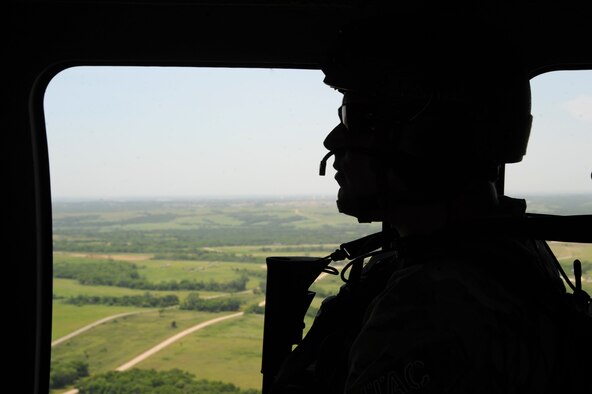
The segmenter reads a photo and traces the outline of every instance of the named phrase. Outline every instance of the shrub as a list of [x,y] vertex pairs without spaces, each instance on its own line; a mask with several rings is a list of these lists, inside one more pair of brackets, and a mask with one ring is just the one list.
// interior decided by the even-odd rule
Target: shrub
[[232,384],[202,379],[196,380],[193,374],[176,369],[164,371],[132,369],[124,372],[111,371],[82,379],[76,384],[80,394],[114,393],[123,394],[165,394],[259,394],[258,390],[242,390]]
[[72,361],[65,363],[58,363],[52,364],[50,374],[50,389],[59,389],[75,383],[78,379],[89,376],[88,365],[86,362],[80,361]]

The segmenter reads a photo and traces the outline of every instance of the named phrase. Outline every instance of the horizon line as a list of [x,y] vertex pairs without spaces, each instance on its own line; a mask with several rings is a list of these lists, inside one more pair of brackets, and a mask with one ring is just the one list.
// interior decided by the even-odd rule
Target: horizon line
[[[154,201],[159,200],[163,201],[170,200],[225,200],[248,199],[274,199],[278,200],[295,199],[327,199],[329,198],[336,199],[338,194],[312,193],[304,193],[300,194],[279,194],[275,195],[269,194],[255,194],[215,195],[153,195],[131,196],[52,196],[52,202],[63,201],[145,201]],[[592,192],[578,191],[572,192],[526,192],[522,193],[516,192],[509,194],[503,194],[506,196],[515,198],[526,197],[547,197],[570,196],[588,196],[592,197]]]
[[274,195],[268,195],[264,194],[258,195],[238,194],[236,195],[177,195],[163,196],[155,195],[133,196],[52,196],[52,201],[110,201],[114,201],[163,200],[223,200],[246,199],[276,199],[281,200],[299,198],[314,199],[338,198],[336,194],[296,194]]

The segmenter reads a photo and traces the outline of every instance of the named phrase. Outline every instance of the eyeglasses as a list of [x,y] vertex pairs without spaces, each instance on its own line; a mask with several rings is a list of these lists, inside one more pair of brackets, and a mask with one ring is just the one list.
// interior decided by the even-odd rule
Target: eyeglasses
[[338,108],[338,115],[341,122],[350,132],[359,133],[364,133],[368,132],[372,133],[379,132],[385,128],[389,128],[394,125],[399,125],[408,123],[413,121],[426,112],[432,101],[432,96],[425,99],[405,100],[390,100],[383,102],[348,103],[344,104]]
[[365,132],[375,132],[380,124],[389,116],[376,105],[362,104],[344,104],[338,108],[338,115],[341,122],[349,131],[358,133]]

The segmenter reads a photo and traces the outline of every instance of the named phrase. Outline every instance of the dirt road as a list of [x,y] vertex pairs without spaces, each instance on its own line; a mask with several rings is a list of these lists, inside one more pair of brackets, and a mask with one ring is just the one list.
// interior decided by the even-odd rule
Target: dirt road
[[[203,322],[187,329],[169,338],[157,345],[117,368],[116,371],[124,371],[134,366],[154,354],[178,340],[196,331],[228,319],[239,317],[244,315],[244,312],[239,312],[233,314],[220,317]],[[77,394],[79,390],[74,389],[62,394]],[[113,316],[109,318],[114,318]],[[99,324],[101,323],[95,322]]]
[[[244,312],[239,312],[233,314],[220,317],[203,322],[187,329],[169,338],[122,365],[115,369],[118,371],[124,371],[132,367],[161,350],[189,334],[214,324],[233,318],[239,317],[244,315]],[[142,312],[131,312],[108,317],[95,322],[53,342],[52,346],[56,345],[95,326],[116,318],[119,317],[132,314],[140,313]],[[78,390],[74,389],[62,394],[77,394]],[[315,280],[322,280],[327,274],[323,273]],[[263,306],[266,304],[264,300],[258,305]]]
[[244,315],[244,312],[239,312],[233,314],[220,317],[198,324],[175,335],[169,338],[126,363],[116,368],[116,371],[124,371],[132,367],[147,358],[178,340],[196,331],[225,320],[237,317]]

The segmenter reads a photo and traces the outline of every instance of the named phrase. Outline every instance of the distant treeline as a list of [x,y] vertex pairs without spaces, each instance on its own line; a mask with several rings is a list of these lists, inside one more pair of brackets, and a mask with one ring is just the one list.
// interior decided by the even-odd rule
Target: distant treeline
[[168,295],[160,297],[147,293],[142,295],[110,296],[97,296],[79,295],[63,299],[65,303],[81,306],[86,305],[130,306],[152,308],[164,308],[177,305],[184,310],[194,310],[211,312],[232,311],[238,311],[243,303],[240,300],[235,298],[229,297],[201,298],[198,293],[190,293],[181,304],[177,295]]
[[180,281],[172,280],[154,283],[148,281],[139,275],[137,267],[135,264],[129,262],[105,260],[107,261],[92,261],[84,264],[65,262],[55,262],[53,269],[53,274],[55,278],[75,279],[81,284],[86,285],[98,285],[122,287],[141,290],[162,291],[175,291],[179,290],[235,292],[246,290],[246,285],[249,279],[247,275],[243,273],[237,278],[231,281],[225,282],[218,282],[211,280],[206,282],[202,281],[184,279]]
[[278,244],[295,246],[305,244],[339,244],[354,240],[379,229],[360,224],[359,226],[331,226],[325,225],[317,228],[307,229],[284,225],[270,226],[243,226],[190,229],[142,230],[133,230],[109,229],[102,231],[100,227],[94,228],[55,228],[53,245],[54,251],[102,253],[151,253],[165,256],[172,254],[187,256],[196,255],[201,260],[212,259],[222,261],[253,261],[253,257],[204,251],[200,248],[223,246],[266,245]]
[[81,295],[65,298],[64,302],[69,304],[78,305],[86,305],[90,304],[97,305],[120,306],[130,306],[150,308],[163,308],[180,304],[179,303],[179,298],[175,295],[167,295],[160,297],[153,295],[150,293],[146,293],[142,295],[109,296],[97,296]]
[[158,260],[180,260],[203,261],[212,261],[235,262],[261,262],[262,258],[253,256],[248,254],[239,254],[222,252],[212,251],[196,248],[191,248],[190,250],[182,252],[160,252],[154,254],[153,259]]
[[180,305],[180,309],[187,310],[194,310],[211,312],[232,311],[238,311],[241,306],[241,301],[235,298],[229,297],[221,297],[205,299],[200,297],[198,293],[190,293]]
[[380,230],[380,223],[358,223],[352,218],[341,214],[337,211],[333,198],[316,200],[306,198],[287,201],[270,198],[260,199],[174,201],[139,200],[135,201],[73,201],[53,202],[53,217],[54,251],[99,253],[149,253],[165,258],[230,261],[257,261],[253,256],[202,250],[206,247],[255,245],[265,246],[280,244],[297,248],[305,244],[341,244]]

